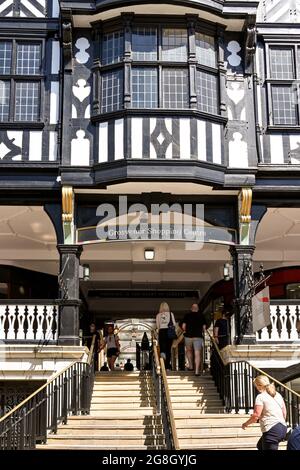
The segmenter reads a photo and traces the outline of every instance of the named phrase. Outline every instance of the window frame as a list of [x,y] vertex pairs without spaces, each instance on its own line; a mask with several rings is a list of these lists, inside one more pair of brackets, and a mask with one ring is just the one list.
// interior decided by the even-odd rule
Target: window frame
[[[0,36],[0,42],[10,42],[12,45],[11,69],[9,74],[0,74],[0,80],[6,82],[10,83],[10,95],[9,115],[8,120],[1,120],[0,122],[1,126],[5,126],[10,125],[24,127],[25,123],[27,128],[28,127],[36,125],[41,125],[43,122],[42,117],[44,113],[45,76],[45,38],[25,37],[15,37],[13,38],[5,36]],[[21,82],[34,82],[39,84],[39,115],[37,120],[27,121],[18,120],[15,118],[16,114],[16,84]],[[40,45],[41,55],[41,62],[40,73],[35,75],[23,74],[16,74],[17,60],[17,48],[18,44],[27,44]]]
[[[165,114],[171,111],[180,114],[198,114],[219,122],[228,120],[221,105],[222,67],[220,60],[220,47],[219,36],[222,30],[219,25],[206,22],[198,18],[193,17],[192,21],[196,24],[193,31],[194,39],[194,51],[191,50],[190,25],[190,17],[169,17],[167,23],[164,17],[159,18],[151,16],[124,14],[120,19],[109,20],[102,22],[94,23],[94,28],[98,29],[97,40],[100,45],[96,48],[100,57],[96,58],[98,79],[94,82],[96,87],[95,96],[94,112],[92,116],[92,120],[102,120],[113,114],[123,114],[127,112],[136,113],[146,113]],[[149,108],[133,107],[132,68],[145,68],[157,68],[158,107]],[[188,107],[183,108],[165,108],[163,92],[163,68],[185,69],[187,73]],[[111,112],[103,112],[101,100],[102,92],[102,73],[120,67],[124,69],[123,96],[123,106],[118,110]],[[197,82],[198,70],[216,76],[217,84],[217,113],[209,113],[202,110],[198,105],[197,91],[191,90],[191,84]],[[185,29],[187,34],[187,61],[171,61],[163,59],[162,50],[162,34],[164,28],[171,29]],[[144,60],[133,57],[133,44],[132,31],[139,28],[154,28],[157,32],[157,59]],[[123,30],[124,54],[118,62],[102,65],[102,59],[103,48],[102,43],[104,35],[115,32]],[[215,67],[199,63],[196,57],[196,32],[212,37],[214,41],[215,61]]]
[[[293,42],[287,41],[286,42],[275,40],[277,41],[265,41],[265,81],[267,97],[268,127],[276,129],[298,129],[300,126],[300,95],[299,91],[300,83],[300,59],[297,58],[298,51],[300,55],[300,42],[294,41]],[[287,86],[292,89],[293,82],[297,84],[297,89],[295,90],[296,102],[296,117],[297,123],[295,124],[274,123],[274,108],[272,94],[272,90],[273,86]],[[271,49],[293,49],[293,65],[295,78],[290,79],[280,79],[272,78],[271,73]]]

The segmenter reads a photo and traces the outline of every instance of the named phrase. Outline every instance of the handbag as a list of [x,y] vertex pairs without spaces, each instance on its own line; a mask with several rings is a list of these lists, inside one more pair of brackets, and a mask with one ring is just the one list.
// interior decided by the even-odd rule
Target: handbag
[[175,324],[173,322],[172,315],[170,311],[170,319],[168,325],[167,333],[168,339],[173,339],[171,340],[177,339],[176,329],[175,328]]
[[[287,428],[285,436],[282,439],[282,441],[288,441],[290,437],[293,430],[294,429],[290,426],[286,426]],[[281,406],[273,396],[273,398],[274,400],[280,408],[282,410]]]

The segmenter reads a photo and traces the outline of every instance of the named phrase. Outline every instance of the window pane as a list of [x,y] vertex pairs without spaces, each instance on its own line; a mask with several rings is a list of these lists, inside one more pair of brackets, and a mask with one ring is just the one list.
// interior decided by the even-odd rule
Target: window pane
[[270,51],[270,58],[271,78],[276,79],[295,79],[294,68],[294,58],[293,49],[289,48],[283,48],[279,49],[271,48]]
[[189,101],[188,78],[188,74],[187,70],[183,69],[168,69],[163,69],[163,84],[164,106],[166,108],[185,108],[189,107]]
[[7,121],[9,118],[9,112],[10,92],[10,82],[8,82],[0,80],[0,121]]
[[10,74],[11,70],[12,49],[12,43],[10,42],[0,42],[0,74],[4,75],[9,74]]
[[132,68],[132,107],[141,108],[156,108],[158,105],[158,98],[157,69],[153,68],[148,68]]
[[35,121],[39,120],[40,96],[40,84],[36,82],[16,82],[15,115],[16,121]]
[[196,53],[197,61],[201,64],[212,67],[216,67],[216,59],[215,40],[213,36],[206,35],[198,32],[197,31],[195,35],[196,43]]
[[122,31],[118,31],[110,33],[103,35],[102,50],[102,64],[105,65],[113,63],[119,62],[123,59],[124,49],[124,37]]
[[162,38],[162,59],[168,61],[187,61],[187,33],[186,29],[171,29],[163,29]]
[[204,112],[215,114],[219,114],[218,105],[218,81],[217,76],[203,71],[197,71],[197,91],[198,105],[198,109]]
[[41,46],[38,44],[17,44],[17,56],[16,73],[23,75],[36,75],[40,74],[41,70]]
[[110,112],[118,110],[123,107],[123,70],[118,70],[114,71],[103,73],[102,78],[102,112]]
[[146,28],[140,27],[132,29],[132,55],[134,60],[157,60],[157,32],[156,28]]
[[296,90],[291,86],[272,86],[272,92],[273,114],[273,123],[276,125],[297,125],[297,103]]

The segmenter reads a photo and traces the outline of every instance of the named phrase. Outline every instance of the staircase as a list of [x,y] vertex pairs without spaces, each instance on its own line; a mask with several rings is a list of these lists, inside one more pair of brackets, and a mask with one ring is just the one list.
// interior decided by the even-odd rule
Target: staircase
[[96,375],[93,390],[90,415],[70,416],[66,425],[59,425],[57,434],[48,434],[47,445],[38,445],[37,449],[78,449],[82,450],[103,449],[118,450],[165,449],[165,442],[160,415],[156,417],[156,405],[151,372],[115,372],[102,372]]
[[253,425],[245,430],[241,429],[241,425],[250,416],[238,414],[229,414],[224,412],[224,408],[212,378],[208,373],[197,378],[192,372],[168,372],[168,382],[180,449],[233,450],[252,450],[256,449],[256,444],[261,434],[259,425]]

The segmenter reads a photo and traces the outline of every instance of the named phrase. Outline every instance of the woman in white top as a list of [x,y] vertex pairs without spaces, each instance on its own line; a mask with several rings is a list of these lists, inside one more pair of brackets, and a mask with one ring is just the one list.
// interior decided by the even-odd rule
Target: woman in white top
[[114,364],[115,364],[116,359],[120,352],[120,345],[118,336],[114,333],[114,328],[111,324],[108,327],[108,333],[106,337],[104,339],[102,344],[100,348],[100,351],[105,348],[106,345],[107,347],[107,353],[106,351],[108,366],[111,371],[115,370]]
[[166,302],[162,302],[159,309],[159,312],[156,317],[156,324],[158,332],[159,344],[161,356],[165,359],[165,365],[166,369],[171,369],[171,348],[173,340],[168,338],[168,326],[171,319],[175,327],[175,319],[173,314],[170,310],[169,306]]
[[254,384],[259,393],[256,398],[255,403],[254,412],[250,418],[241,426],[244,429],[251,424],[255,423],[259,420],[262,433],[262,436],[258,442],[257,445],[258,450],[278,450],[278,445],[284,438],[287,431],[286,420],[286,409],[284,401],[281,395],[277,393],[274,384],[271,384],[267,376],[261,375],[254,378]]

